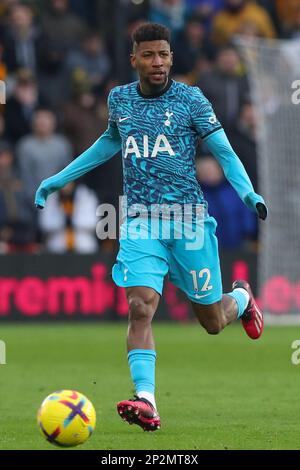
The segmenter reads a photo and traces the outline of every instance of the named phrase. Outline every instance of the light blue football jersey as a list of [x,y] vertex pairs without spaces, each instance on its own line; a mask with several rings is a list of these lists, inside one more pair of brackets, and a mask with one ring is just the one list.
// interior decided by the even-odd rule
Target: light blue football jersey
[[141,93],[138,82],[114,88],[109,95],[109,122],[111,126],[117,126],[122,142],[124,193],[127,197],[128,205],[142,204],[148,207],[152,204],[203,204],[204,200],[202,191],[196,177],[195,160],[198,138],[204,139],[221,128],[210,103],[205,97],[199,88],[170,80],[165,90],[160,94],[153,96],[146,96]]

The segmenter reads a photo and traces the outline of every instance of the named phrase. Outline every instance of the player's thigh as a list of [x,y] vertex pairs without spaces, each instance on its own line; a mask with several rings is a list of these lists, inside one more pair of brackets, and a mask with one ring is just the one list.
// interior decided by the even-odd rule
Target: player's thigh
[[166,249],[159,240],[151,239],[139,239],[135,240],[129,239],[120,240],[120,247],[116,262],[112,271],[113,280],[118,286],[126,288],[138,287],[151,289],[161,296],[162,294],[164,278],[169,270],[168,258]]
[[203,242],[196,250],[190,248],[185,239],[175,240],[169,258],[169,263],[170,267],[169,272],[171,282],[184,291],[191,302],[202,305],[212,305],[218,303],[222,297],[222,285],[220,265],[218,249],[218,242],[215,233],[217,224],[214,218],[210,217],[205,220],[204,227],[204,235]]

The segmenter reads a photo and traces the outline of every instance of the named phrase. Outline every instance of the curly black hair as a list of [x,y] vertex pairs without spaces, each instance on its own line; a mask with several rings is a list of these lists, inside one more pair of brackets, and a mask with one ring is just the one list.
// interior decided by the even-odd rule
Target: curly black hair
[[160,24],[156,23],[145,23],[140,26],[133,32],[132,39],[134,45],[138,45],[142,42],[148,41],[163,40],[167,41],[170,45],[171,39],[171,34],[170,30],[166,27]]

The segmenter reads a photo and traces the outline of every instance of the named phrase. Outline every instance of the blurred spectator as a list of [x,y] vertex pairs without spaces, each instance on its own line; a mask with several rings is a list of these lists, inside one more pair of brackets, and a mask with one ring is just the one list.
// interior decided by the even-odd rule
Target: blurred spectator
[[299,17],[300,7],[300,0],[275,0],[276,6],[277,15],[281,26],[281,31],[285,36],[289,36],[295,28],[297,21],[297,17]]
[[[103,0],[70,0],[70,4],[73,12],[77,14],[80,18],[84,18],[85,22],[94,27],[96,26],[96,18],[97,4],[103,2]],[[107,3],[107,0],[104,0],[105,3]]]
[[295,20],[293,28],[291,32],[290,33],[289,38],[292,39],[299,39],[300,37],[300,8],[295,18]]
[[43,34],[48,42],[65,51],[67,51],[75,47],[80,43],[84,36],[86,31],[86,25],[81,19],[70,10],[69,0],[50,0],[48,10],[42,17],[41,23]]
[[29,6],[18,4],[11,9],[9,26],[6,31],[4,38],[4,48],[5,46],[4,60],[8,68],[9,72],[14,72],[20,68],[26,68],[35,71],[37,67],[37,47],[39,39],[39,34],[38,29],[34,26],[32,9]]
[[[110,39],[112,41],[116,40],[114,29],[114,15],[118,13],[117,7],[115,2],[104,0],[95,0],[95,15],[94,19],[96,24],[95,23],[95,27],[101,32],[101,34],[105,37],[106,41]],[[127,2],[126,6],[127,12],[130,7]],[[82,0],[85,2],[86,4],[86,0]],[[144,1],[142,5],[144,5]]]
[[255,189],[257,190],[257,152],[256,143],[257,123],[257,119],[254,106],[250,103],[245,103],[242,108],[239,118],[236,124],[228,134],[230,142],[244,165],[246,170]]
[[96,236],[96,226],[97,222],[96,211],[98,204],[98,200],[94,193],[83,185],[76,186],[75,183],[70,183],[58,193],[53,194],[49,199],[45,208],[39,215],[39,222],[41,231],[45,238],[45,242],[47,250],[53,253],[59,253],[74,252],[87,254],[96,252],[98,247]]
[[69,98],[69,75],[68,68],[66,64],[66,53],[61,47],[52,43],[44,37],[41,41],[39,51],[39,72],[38,81],[40,90],[47,90],[47,104],[54,109],[61,106],[64,101]]
[[90,32],[85,38],[80,49],[71,52],[68,59],[68,66],[71,72],[71,74],[78,69],[85,71],[88,76],[90,82],[95,90],[96,91],[101,92],[101,87],[106,79],[107,79],[111,71],[111,62],[106,50],[105,45],[101,36],[94,32]]
[[207,30],[209,30],[211,26],[211,23],[216,13],[224,7],[224,0],[185,0],[186,6],[189,12],[192,10],[194,14],[201,17],[201,19]]
[[244,204],[236,192],[225,178],[221,168],[215,159],[209,156],[201,157],[197,162],[197,175],[206,200],[207,200],[209,214],[215,218],[218,224],[217,233],[220,248],[225,249],[236,249],[244,247],[245,239],[254,240],[257,234],[257,228],[256,215],[249,210]]
[[104,131],[107,125],[107,112],[101,120],[99,111],[99,107],[95,96],[92,92],[92,88],[88,76],[82,71],[78,71],[73,74],[71,86],[72,94],[71,99],[63,106],[63,129],[65,134],[72,144],[76,156],[85,151]]
[[4,140],[6,140],[6,135],[5,120],[3,115],[1,113],[0,115],[0,143]]
[[43,103],[43,99],[39,97],[38,87],[35,79],[30,71],[26,69],[22,69],[18,71],[16,81],[15,88],[12,96],[7,101],[5,108],[6,131],[8,139],[12,142],[15,143],[22,137],[29,133],[31,129],[31,121],[34,111]]
[[36,191],[42,180],[56,173],[66,166],[72,160],[72,149],[68,139],[55,133],[56,125],[56,119],[54,114],[48,110],[39,110],[34,113],[32,124],[33,133],[21,139],[17,147],[17,152],[18,162],[21,172],[21,176],[28,196],[32,201]]
[[173,71],[174,75],[190,75],[190,84],[194,84],[197,60],[201,57],[207,60],[212,59],[213,55],[213,49],[207,38],[204,26],[201,20],[198,16],[191,16],[187,21],[184,29],[178,36],[175,41],[173,49],[175,58],[174,62]]
[[291,39],[299,39],[300,35],[300,0],[296,0],[293,2],[286,2],[286,5],[284,5],[277,1],[278,14],[282,17],[281,28],[281,32],[284,38]]
[[230,129],[234,124],[239,115],[242,104],[247,100],[249,93],[249,86],[237,51],[232,47],[226,47],[218,52],[217,56],[215,69],[202,75],[199,80],[198,85],[208,99],[212,103],[217,116],[226,130]]
[[[275,26],[277,34],[278,33],[280,33],[280,29],[278,21],[278,17],[276,7],[276,0],[256,0],[256,3],[265,9],[268,13],[272,20],[274,26]],[[297,1],[299,0],[295,0]]]
[[259,32],[259,36],[269,38],[274,38],[276,35],[275,29],[271,19],[267,11],[263,8],[255,3],[251,2],[248,0],[225,0],[225,7],[215,17],[213,23],[213,31],[212,31],[214,43],[218,46],[223,46],[230,43],[234,35],[240,31],[244,23],[252,23],[256,25]]
[[[107,128],[108,114],[106,100],[97,101],[94,94],[91,93],[91,88],[87,77],[83,74],[76,74],[73,80],[73,95],[71,100],[63,107],[63,127],[65,135],[69,138],[73,146],[76,157],[93,144]],[[118,201],[118,196],[122,190],[122,167],[120,158],[115,157],[105,164],[98,167],[91,172],[84,176],[83,180],[86,185],[97,193],[99,200],[110,203],[117,207]]]
[[244,41],[252,43],[254,38],[256,38],[260,36],[260,31],[258,26],[255,22],[251,21],[247,21],[247,22],[242,23],[237,31],[238,36],[242,36]]
[[0,5],[0,35],[2,35],[4,30],[6,26],[10,11],[14,5],[19,4],[19,0],[1,0]]
[[16,251],[32,251],[34,246],[33,243],[35,240],[35,219],[32,204],[28,200],[24,191],[21,181],[17,178],[13,169],[13,153],[10,145],[0,140],[0,253],[6,253]]
[[169,28],[170,28],[174,35],[184,27],[185,13],[185,4],[183,0],[150,0],[150,21],[163,24]]
[[7,0],[2,0],[2,2],[0,4],[0,16],[1,22],[7,13],[8,7],[8,6],[10,2]]
[[7,66],[4,59],[4,43],[0,41],[0,80],[2,81],[6,80],[7,74]]
[[72,50],[76,50],[86,34],[86,27],[79,17],[72,12],[69,7],[69,0],[48,0],[48,10],[43,14],[41,19],[42,35],[39,51],[39,64],[40,68],[39,79],[39,85],[41,89],[46,90],[50,106],[54,108],[61,107],[63,102],[69,98],[69,72],[67,64],[68,53]]

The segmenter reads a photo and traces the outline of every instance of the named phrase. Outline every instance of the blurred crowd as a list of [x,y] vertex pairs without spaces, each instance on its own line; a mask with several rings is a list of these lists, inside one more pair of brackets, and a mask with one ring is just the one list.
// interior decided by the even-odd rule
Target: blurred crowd
[[[131,33],[140,24],[149,20],[165,24],[172,30],[175,61],[173,72],[174,78],[189,84],[199,86],[211,102],[228,135],[229,139],[245,166],[255,188],[257,188],[257,156],[256,147],[257,119],[255,109],[251,101],[246,69],[236,48],[234,39],[237,34],[250,41],[253,37],[276,38],[296,38],[300,36],[300,0],[26,0],[0,0],[0,80],[6,83],[6,104],[1,105],[0,120],[0,253],[39,252],[46,250],[55,253],[73,252],[92,253],[98,251],[100,242],[96,238],[96,207],[103,202],[118,205],[118,197],[122,192],[121,158],[115,158],[51,197],[44,211],[37,213],[33,203],[35,191],[42,180],[59,171],[95,141],[107,127],[107,95],[113,86],[133,81],[137,78],[130,67]],[[257,223],[255,215],[251,214],[225,179],[223,173],[214,159],[209,155],[204,146],[200,144],[197,159],[197,169],[199,180],[209,204],[209,212],[217,218],[220,247],[226,249],[255,248],[257,239]],[[99,248],[111,249],[114,244],[102,243]]]

